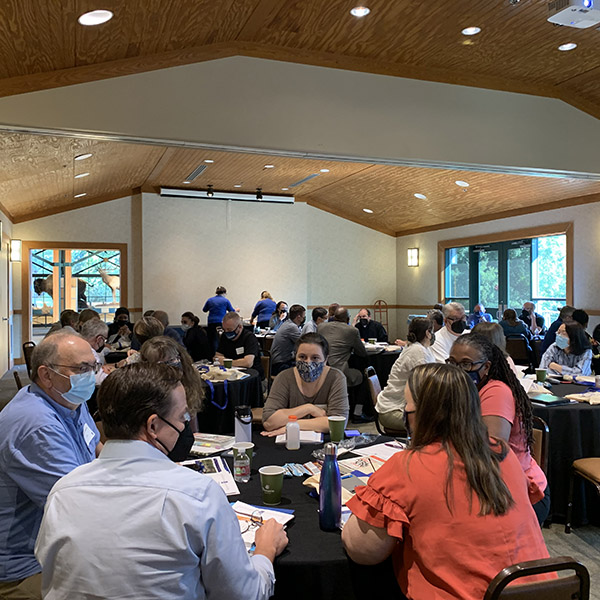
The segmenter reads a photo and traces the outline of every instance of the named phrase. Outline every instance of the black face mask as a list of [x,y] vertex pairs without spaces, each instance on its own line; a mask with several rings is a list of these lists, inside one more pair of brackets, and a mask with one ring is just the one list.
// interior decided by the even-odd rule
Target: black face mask
[[359,321],[361,326],[363,327],[367,327],[369,322],[368,319],[364,318],[360,318]]
[[467,327],[466,321],[460,320],[458,321],[454,321],[451,326],[451,330],[455,333],[461,335]]
[[129,327],[129,321],[118,320],[116,322],[119,328],[123,326],[125,326]]
[[[179,433],[178,438],[174,446],[167,454],[168,458],[175,462],[180,462],[186,459],[194,442],[194,436],[190,426],[190,422],[186,421],[183,430],[179,431],[176,427],[164,418],[160,416],[158,417]],[[167,450],[169,449],[157,438],[155,439]]]

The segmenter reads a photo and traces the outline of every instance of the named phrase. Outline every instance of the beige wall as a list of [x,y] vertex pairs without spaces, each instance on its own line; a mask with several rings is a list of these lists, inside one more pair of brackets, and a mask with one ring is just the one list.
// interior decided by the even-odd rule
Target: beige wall
[[12,224],[4,213],[0,211],[0,220],[2,223],[2,234],[0,237],[0,377],[11,364],[10,348],[12,320],[10,301],[10,274],[12,267],[8,259],[9,249],[9,242],[12,236]]
[[[574,256],[574,303],[576,307],[595,310],[600,310],[600,278],[598,278],[598,256],[600,256],[600,202],[581,206],[567,208],[500,220],[402,237],[397,239],[397,272],[398,304],[431,305],[438,301],[437,269],[438,269],[437,245],[439,241],[482,235],[494,232],[508,231],[556,223],[573,222]],[[407,267],[407,249],[411,247],[418,247],[420,254],[420,266],[416,268]],[[408,314],[415,311],[400,311],[398,325],[402,335],[406,334],[406,322]],[[600,317],[591,316],[590,321],[590,329],[600,322]]]
[[481,165],[600,172],[600,155],[597,151],[600,121],[558,100],[534,96],[250,58],[235,57],[15,96],[0,99],[1,123],[8,125],[61,129],[254,148],[398,160],[420,160]]

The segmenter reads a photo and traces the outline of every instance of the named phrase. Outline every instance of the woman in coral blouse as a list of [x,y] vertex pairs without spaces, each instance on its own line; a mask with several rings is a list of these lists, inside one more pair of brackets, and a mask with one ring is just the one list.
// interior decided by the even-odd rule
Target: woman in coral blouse
[[367,486],[356,488],[356,494],[347,505],[353,513],[342,531],[342,540],[350,558],[361,564],[375,564],[392,555],[396,575],[402,592],[412,600],[456,599],[481,600],[490,582],[503,568],[519,562],[547,557],[548,553],[527,493],[527,481],[515,455],[503,441],[489,438],[481,418],[479,397],[467,374],[456,367],[440,364],[427,364],[415,368],[409,377],[406,393],[406,413],[414,412],[414,427],[411,449],[396,454],[370,478]]
[[490,435],[506,441],[516,455],[529,481],[529,495],[540,524],[544,522],[548,515],[550,506],[549,487],[544,473],[531,455],[533,441],[532,408],[529,398],[508,364],[501,350],[483,336],[471,333],[456,339],[450,351],[450,355],[446,362],[457,365],[467,372],[478,388],[481,404],[481,413]]

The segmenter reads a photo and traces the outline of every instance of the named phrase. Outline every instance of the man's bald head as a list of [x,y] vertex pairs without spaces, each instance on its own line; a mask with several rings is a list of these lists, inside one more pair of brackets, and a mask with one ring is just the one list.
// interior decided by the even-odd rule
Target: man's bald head
[[334,317],[334,321],[342,322],[345,323],[349,323],[350,319],[350,315],[348,311],[345,307],[341,306],[335,310]]

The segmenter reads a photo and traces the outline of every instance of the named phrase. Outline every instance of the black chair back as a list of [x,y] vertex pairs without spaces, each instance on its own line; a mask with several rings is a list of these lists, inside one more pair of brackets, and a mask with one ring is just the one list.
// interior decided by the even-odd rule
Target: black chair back
[[30,341],[23,343],[22,347],[24,360],[25,360],[28,375],[31,380],[31,356],[36,345],[33,341]]

